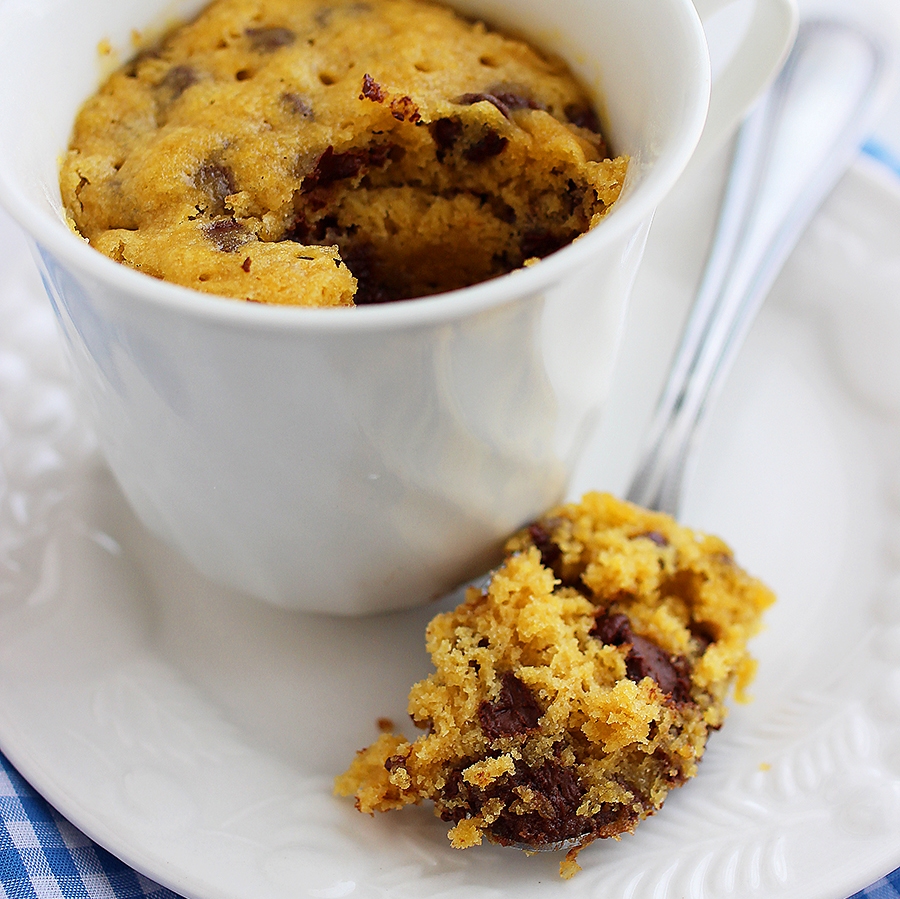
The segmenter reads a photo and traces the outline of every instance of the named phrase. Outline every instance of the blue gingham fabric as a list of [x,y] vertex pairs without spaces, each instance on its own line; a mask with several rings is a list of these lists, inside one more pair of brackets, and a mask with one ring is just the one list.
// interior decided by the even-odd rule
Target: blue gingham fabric
[[900,896],[900,868],[898,870],[869,887],[856,894],[852,899],[898,899]]
[[[0,753],[0,899],[181,899],[179,895],[142,876],[86,837],[36,793]],[[900,899],[900,868],[888,876],[855,895],[852,899]]]

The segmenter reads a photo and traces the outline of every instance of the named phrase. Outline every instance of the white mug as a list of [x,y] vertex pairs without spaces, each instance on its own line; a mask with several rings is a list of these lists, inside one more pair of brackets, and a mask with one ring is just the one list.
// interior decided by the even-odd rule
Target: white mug
[[[704,131],[711,80],[705,32],[691,0],[459,0],[460,10],[531,37],[539,46],[562,55],[601,101],[611,146],[632,158],[623,195],[606,219],[580,240],[527,269],[441,296],[349,310],[270,307],[217,298],[153,279],[105,258],[67,229],[60,211],[58,168],[78,106],[99,84],[96,50],[101,41],[127,49],[132,31],[174,14],[187,18],[201,3],[166,0],[0,0],[0,200],[29,234],[102,450],[124,493],[142,521],[212,579],[285,607],[354,615],[422,604],[492,564],[506,535],[560,500],[580,451],[603,408],[628,297],[654,210],[688,163]],[[751,20],[731,62],[712,84],[712,106],[703,144],[709,149],[723,140],[776,72],[797,25],[793,0],[755,0]],[[704,17],[726,3],[702,0]]]

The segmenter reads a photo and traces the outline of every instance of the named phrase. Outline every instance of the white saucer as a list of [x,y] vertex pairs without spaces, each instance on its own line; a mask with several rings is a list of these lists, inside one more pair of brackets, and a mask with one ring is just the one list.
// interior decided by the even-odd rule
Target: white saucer
[[[703,444],[682,519],[727,536],[744,565],[767,580],[781,596],[753,650],[761,662],[752,705],[735,707],[724,730],[714,735],[698,778],[671,796],[663,812],[619,843],[594,844],[580,856],[584,871],[567,884],[557,878],[558,858],[486,846],[460,853],[449,848],[445,826],[423,807],[370,820],[330,794],[331,779],[376,732],[376,718],[389,717],[403,727],[407,686],[429,669],[421,634],[434,609],[362,621],[339,621],[282,612],[211,587],[140,529],[113,485],[76,410],[50,314],[12,224],[0,218],[0,245],[5,246],[0,303],[0,747],[28,780],[81,829],[141,872],[191,899],[498,897],[741,897],[842,899],[900,865],[900,301],[900,188],[859,164],[840,186],[788,265],[731,379]],[[637,292],[609,416],[578,476],[576,487],[623,487],[702,257],[716,185],[684,184],[660,212]]]

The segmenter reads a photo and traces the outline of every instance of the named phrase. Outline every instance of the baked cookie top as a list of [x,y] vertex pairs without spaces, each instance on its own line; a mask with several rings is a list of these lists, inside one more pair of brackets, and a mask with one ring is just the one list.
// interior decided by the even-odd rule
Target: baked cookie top
[[450,290],[502,274],[558,249],[596,224],[618,197],[627,167],[624,159],[610,160],[589,96],[560,60],[433,3],[405,0],[216,0],[193,21],[179,27],[111,76],[80,111],[61,171],[61,194],[72,226],[103,254],[151,275],[204,291],[261,302],[324,306],[402,299]]

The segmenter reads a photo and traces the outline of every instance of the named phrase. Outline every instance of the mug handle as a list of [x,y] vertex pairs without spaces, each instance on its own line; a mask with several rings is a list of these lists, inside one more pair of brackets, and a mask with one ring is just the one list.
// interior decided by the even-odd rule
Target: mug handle
[[[742,40],[722,71],[713,76],[707,121],[693,158],[692,162],[705,160],[730,138],[755,101],[776,77],[794,41],[799,19],[796,0],[753,0],[754,6],[751,20]],[[710,18],[734,0],[693,0],[709,40],[710,33],[707,25]]]

